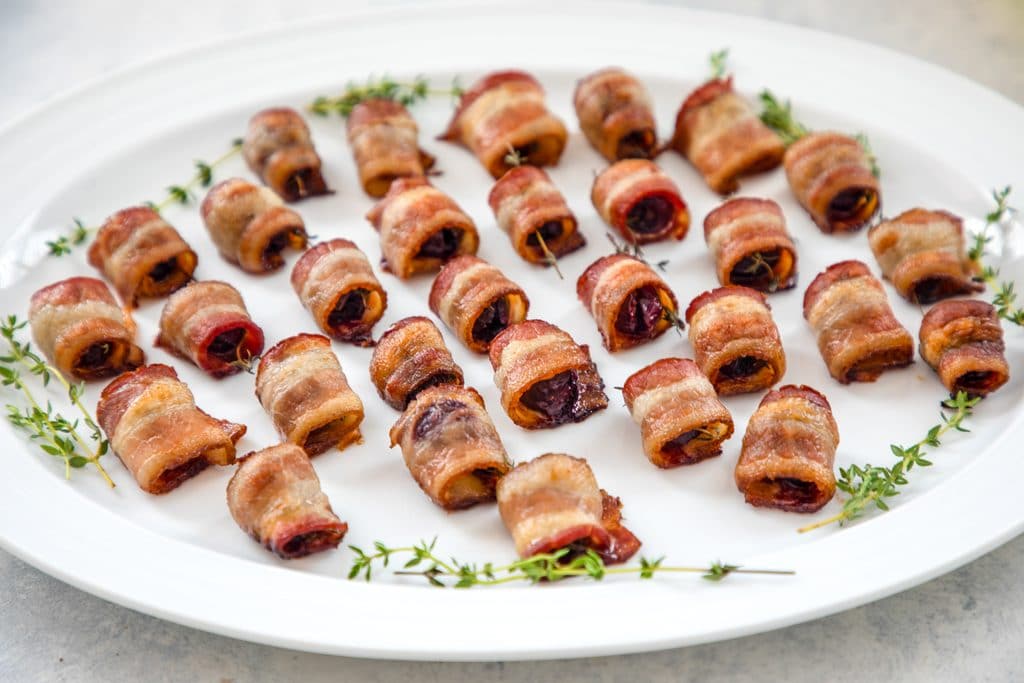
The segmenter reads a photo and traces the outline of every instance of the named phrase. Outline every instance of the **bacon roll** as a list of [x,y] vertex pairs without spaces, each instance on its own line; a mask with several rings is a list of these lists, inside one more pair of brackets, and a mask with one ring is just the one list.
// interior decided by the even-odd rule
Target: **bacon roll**
[[35,292],[31,297],[28,316],[33,339],[46,358],[65,375],[81,380],[88,380],[112,376],[138,367],[144,363],[144,351],[134,343],[134,324],[129,315],[118,306],[107,285],[99,279],[85,277],[72,277],[47,286]]
[[363,191],[371,197],[380,198],[386,194],[392,182],[397,178],[425,176],[434,164],[435,158],[418,147],[418,126],[404,105],[394,100],[376,98],[363,101],[353,108],[346,121],[347,138],[352,150]]
[[475,256],[463,255],[449,261],[435,278],[429,297],[429,307],[469,349],[481,353],[486,352],[495,336],[512,324],[525,320],[529,307],[529,300],[523,289],[505,276],[500,269]]
[[555,257],[561,257],[585,246],[586,241],[579,229],[577,220],[561,193],[542,169],[532,166],[519,166],[509,170],[495,184],[490,192],[488,200],[499,227],[508,235],[517,253],[528,262],[536,264],[548,264],[548,257],[544,247]]
[[806,291],[803,302],[803,314],[816,335],[818,348],[832,376],[844,385],[854,381],[873,382],[887,369],[909,365],[913,359],[913,341],[909,333],[894,316],[882,285],[861,261],[851,260],[833,264],[815,278]]
[[629,158],[651,159],[655,154],[657,145],[656,123],[649,94],[644,86],[636,77],[621,69],[612,67],[599,70],[578,81],[574,93],[573,102],[582,131],[593,148],[611,162]]
[[170,294],[190,281],[198,261],[197,256],[176,230],[150,207],[133,207],[116,212],[104,222],[88,252],[89,263],[101,271],[128,307],[136,307],[139,298],[159,298]]
[[506,156],[511,152],[533,166],[548,166],[557,164],[567,141],[568,134],[564,124],[547,109],[543,87],[535,78],[521,71],[501,71],[489,74],[478,81],[462,95],[454,115],[441,139],[461,144],[468,148],[495,179],[500,178],[513,164],[508,163]]
[[201,203],[201,215],[205,225],[220,253],[225,259],[251,273],[262,273],[272,271],[284,265],[283,251],[289,248],[299,251],[306,249],[308,239],[303,219],[294,211],[284,205],[280,197],[268,188],[258,186],[239,178],[231,178],[214,185]]
[[662,468],[670,468],[695,463],[721,454],[723,442],[733,435],[734,427],[731,415],[715,393],[715,389],[693,360],[679,358],[666,358],[646,366],[629,377],[622,388],[627,408],[636,422],[640,425],[644,453],[653,464]]
[[613,352],[635,346],[657,338],[673,325],[679,325],[678,304],[674,294],[661,277],[646,263],[625,254],[614,254],[600,258],[588,267],[577,281],[577,296],[597,323],[605,348]]
[[172,490],[210,465],[231,465],[235,460],[235,444],[246,432],[246,426],[213,418],[196,406],[193,395],[188,386],[179,380],[176,371],[168,365],[151,364],[120,375],[103,389],[96,411],[98,423],[109,438],[110,446],[144,491],[154,494],[161,494]]
[[359,428],[364,416],[363,404],[350,386],[327,337],[311,334],[299,334],[280,341],[263,355],[256,374],[255,393],[284,441],[298,445],[311,457],[333,448],[342,449],[362,439]]
[[482,502],[494,500],[497,481],[512,468],[500,438],[485,408],[484,401],[476,390],[455,384],[443,384],[424,389],[413,399],[390,431],[391,447],[400,446],[406,464],[411,474],[424,492],[439,506],[448,510],[462,509]]
[[387,306],[387,294],[374,274],[370,262],[356,244],[347,239],[337,238],[316,245],[304,253],[296,263],[291,274],[291,283],[301,302],[312,314],[319,328],[326,334],[338,340],[362,346],[373,346],[372,327],[381,319]]
[[250,119],[242,150],[243,155],[250,169],[268,186],[286,201],[293,202],[308,197],[332,193],[322,175],[320,158],[315,150],[308,126],[299,113],[293,109],[281,107],[267,109],[259,112]]
[[367,214],[367,218],[379,232],[383,267],[403,280],[419,273],[437,271],[442,264],[459,255],[476,253],[479,243],[479,238],[474,222],[449,196],[433,187],[426,178],[401,178],[394,181],[385,197]]
[[770,392],[763,398],[748,423],[735,471],[735,480],[747,503],[759,507],[770,507],[793,512],[814,512],[824,506],[835,495],[836,483],[833,467],[836,449],[839,442],[839,432],[828,401],[821,393],[807,386],[786,385]]
[[668,146],[686,157],[704,177],[705,181],[712,190],[723,195],[735,192],[739,187],[740,177],[774,169],[782,163],[786,148],[781,138],[761,121],[753,106],[734,91],[732,76],[709,80],[691,93],[683,103],[677,115],[673,137]]
[[872,172],[871,163],[859,142],[853,138],[836,132],[813,132],[803,137],[791,145],[785,153],[784,166],[789,184],[796,198],[818,227],[825,233],[853,231],[865,226],[881,209],[881,191],[879,182]]
[[1009,380],[1009,369],[1005,356],[1003,333],[995,307],[987,302],[975,300],[952,300],[941,302],[930,309],[923,318],[920,330],[920,354],[929,366],[937,372],[944,386],[955,396],[961,390],[973,397],[986,396],[1004,385]]
[[715,262],[719,282],[723,285],[740,285],[767,292],[789,289],[795,286],[797,279],[797,250],[786,226],[785,218],[779,205],[771,199],[737,198],[727,201],[708,214],[704,222],[704,236]]
[[772,318],[769,306],[763,294],[747,287],[727,286],[705,292],[694,299],[687,308],[686,321],[689,326],[689,340],[695,352],[696,363],[720,396],[758,391],[771,386],[780,380],[786,370],[786,360],[778,329]]
[[882,221],[868,231],[869,244],[886,278],[891,281],[901,296],[914,303],[929,304],[944,298],[983,291],[985,285],[973,281],[974,263],[966,256],[962,219],[945,211],[933,211],[917,208],[902,213],[894,218]]
[[281,559],[292,559],[337,547],[348,529],[347,524],[338,518],[321,488],[319,479],[309,459],[302,449],[292,444],[284,443],[250,453],[239,459],[239,464],[227,487],[227,502],[231,515],[242,530]]
[[586,460],[561,453],[547,453],[527,462],[520,463],[497,483],[497,500],[501,518],[512,536],[519,556],[524,559],[537,554],[553,552],[565,548],[570,549],[570,555],[576,555],[588,550],[598,553],[607,564],[623,563],[636,553],[642,543],[621,522],[621,501],[599,487],[593,472]]
[[683,240],[688,230],[690,218],[687,206],[674,182],[652,161],[641,159],[626,159],[612,164],[595,178],[591,193],[592,203],[604,221],[620,233],[624,239],[631,243],[640,244],[669,239]]
[[440,332],[431,320],[421,315],[402,319],[391,326],[379,339],[374,349],[369,368],[371,379],[381,397],[389,406],[402,411],[421,391],[436,385],[463,385],[464,379],[463,371],[453,359]]
[[528,320],[505,328],[491,343],[489,356],[503,407],[514,423],[528,429],[552,428],[569,422],[580,422],[595,412],[607,408],[608,400],[603,390],[604,385],[586,345],[578,345],[569,334],[554,325],[541,320]]

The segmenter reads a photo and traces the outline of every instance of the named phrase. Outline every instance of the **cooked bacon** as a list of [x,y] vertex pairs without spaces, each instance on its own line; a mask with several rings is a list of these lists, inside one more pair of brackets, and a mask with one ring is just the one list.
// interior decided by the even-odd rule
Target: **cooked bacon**
[[764,292],[773,292],[795,287],[797,279],[797,250],[787,230],[785,218],[779,205],[770,199],[738,198],[727,201],[707,215],[704,222],[704,236],[715,262],[719,282],[724,285],[742,285]]
[[651,341],[679,322],[677,300],[668,285],[646,263],[625,254],[614,254],[600,258],[588,267],[577,281],[577,296],[597,323],[605,348],[614,352]]
[[291,274],[291,283],[301,302],[312,314],[319,328],[333,338],[361,346],[373,346],[372,327],[381,319],[387,306],[387,295],[374,274],[370,262],[356,244],[347,239],[337,238],[319,244],[308,250],[296,263]]
[[630,243],[640,244],[669,239],[682,240],[687,233],[690,220],[688,209],[674,182],[653,162],[642,159],[626,159],[612,164],[595,178],[591,194],[592,203],[604,221],[616,230]]
[[242,150],[243,155],[250,168],[268,186],[286,201],[293,202],[312,196],[328,194],[332,192],[327,186],[321,172],[321,160],[315,150],[308,127],[300,114],[293,109],[280,107],[267,109],[259,112],[250,119]]
[[813,132],[798,140],[787,149],[784,159],[784,165],[789,184],[796,198],[819,228],[825,233],[854,231],[866,225],[881,209],[881,190],[878,180],[872,173],[870,161],[857,140],[843,134],[831,132]]
[[468,148],[495,179],[500,178],[512,165],[505,160],[510,151],[522,158],[524,162],[540,167],[557,164],[567,141],[568,134],[564,124],[547,109],[543,88],[535,78],[521,71],[498,71],[483,77],[461,96],[459,104],[447,129],[440,139],[461,144]]
[[499,226],[509,237],[517,253],[526,261],[537,264],[549,264],[549,259],[544,247],[553,257],[561,257],[585,246],[586,242],[578,227],[578,222],[561,193],[542,169],[532,166],[520,166],[511,169],[497,181],[490,192],[488,201]]
[[218,378],[239,372],[247,363],[261,354],[264,346],[264,335],[262,329],[252,321],[240,293],[228,283],[217,281],[194,281],[171,296],[165,304],[160,319],[160,331],[155,341],[156,345],[190,361],[212,377]]
[[204,223],[220,253],[225,259],[251,273],[262,273],[272,271],[284,265],[283,251],[288,248],[301,251],[306,248],[308,239],[303,220],[296,212],[284,205],[280,197],[268,188],[258,186],[239,178],[231,178],[214,185],[201,203],[201,213]]
[[172,490],[210,465],[229,465],[235,462],[235,444],[246,432],[246,426],[213,418],[198,408],[187,385],[180,381],[174,369],[166,365],[152,364],[120,375],[104,388],[97,406],[97,420],[109,439],[110,445],[143,490],[153,494],[161,494]]
[[422,177],[431,169],[435,161],[434,157],[422,150],[418,143],[418,127],[408,110],[399,102],[388,99],[368,99],[356,105],[347,118],[346,127],[348,140],[351,147],[363,189],[371,197],[379,198],[384,196],[395,179],[406,177]]
[[72,277],[47,286],[35,292],[30,299],[29,320],[34,341],[49,361],[64,374],[80,380],[89,380],[112,376],[138,367],[144,363],[144,351],[134,344],[134,325],[127,313],[119,308],[107,285],[98,279],[85,277]]
[[778,329],[772,318],[769,306],[763,293],[746,287],[726,286],[703,293],[692,301],[686,310],[686,321],[689,326],[689,340],[695,352],[695,362],[708,378],[719,395],[729,395],[759,391],[773,385],[781,379],[786,370],[786,360]]
[[596,150],[611,162],[628,158],[650,159],[655,155],[657,143],[656,124],[649,95],[641,82],[634,76],[619,68],[612,67],[599,70],[578,81],[573,98],[575,110],[582,130],[587,139]]
[[749,504],[760,507],[770,507],[793,512],[814,512],[824,506],[834,496],[836,485],[833,463],[840,435],[828,401],[822,394],[807,386],[786,385],[768,393],[761,401],[748,423],[735,473],[736,485]]
[[419,273],[437,271],[445,262],[459,255],[476,253],[480,241],[474,222],[449,196],[433,187],[426,178],[401,178],[394,181],[385,197],[367,214],[367,218],[379,232],[384,269],[403,279]]
[[422,391],[432,386],[447,384],[463,386],[463,370],[455,363],[438,329],[430,319],[419,315],[402,319],[391,326],[379,339],[373,353],[369,368],[371,378],[381,397],[387,404],[398,410],[402,410]]
[[586,460],[561,453],[547,453],[527,462],[520,463],[497,483],[497,495],[499,512],[506,527],[512,535],[518,555],[522,558],[569,548],[571,557],[592,549],[608,564],[626,562],[641,546],[640,540],[621,524],[621,501],[599,488],[595,476]]
[[479,353],[486,353],[494,337],[510,325],[523,321],[526,317],[529,307],[529,301],[523,289],[507,278],[500,269],[475,256],[465,255],[451,260],[442,269],[434,281],[429,297],[429,307],[468,348]]
[[578,345],[569,334],[554,325],[541,320],[528,320],[508,327],[492,341],[489,352],[495,383],[501,393],[502,406],[514,423],[528,429],[552,428],[569,422],[580,422],[593,413],[607,408],[608,400],[603,390],[604,385],[586,345]]
[[166,296],[183,286],[191,279],[198,260],[195,253],[172,226],[167,223],[157,212],[148,207],[133,207],[116,212],[104,222],[88,252],[89,263],[103,273],[128,307],[136,307],[139,298],[157,298]]
[[269,550],[283,559],[292,559],[337,547],[347,531],[347,524],[338,518],[321,488],[319,479],[306,454],[295,445],[284,443],[250,453],[239,459],[238,468],[227,486],[227,503],[232,516],[241,529]]
[[256,375],[255,386],[256,395],[284,440],[302,447],[309,456],[314,456],[333,448],[342,449],[361,440],[359,427],[364,417],[363,403],[351,388],[327,337],[311,334],[298,334],[281,341],[263,355]]
[[887,369],[906,366],[913,362],[913,341],[909,333],[894,316],[882,285],[862,262],[853,260],[833,264],[815,278],[806,291],[803,302],[803,312],[817,338],[818,348],[832,376],[844,385],[854,381],[873,382]]
[[930,309],[923,318],[920,330],[920,354],[928,365],[937,372],[942,383],[954,397],[960,390],[973,397],[986,396],[1004,385],[1009,380],[1009,368],[1004,354],[1005,347],[998,314],[993,305],[978,300],[953,300],[941,302]]

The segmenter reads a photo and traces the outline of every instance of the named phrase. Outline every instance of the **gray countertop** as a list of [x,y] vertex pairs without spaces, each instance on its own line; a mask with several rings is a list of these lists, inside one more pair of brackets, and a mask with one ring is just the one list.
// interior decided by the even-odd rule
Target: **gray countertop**
[[[0,681],[149,681],[410,680],[459,682],[484,679],[507,681],[729,680],[733,681],[1024,680],[1024,537],[1020,537],[951,574],[893,597],[828,618],[742,639],[650,654],[553,662],[455,664],[370,661],[305,654],[233,640],[165,622],[112,604],[67,586],[0,550]],[[199,0],[171,0],[37,3],[30,0],[3,0],[0,11],[0,122],[56,93],[131,62],[200,42],[301,17],[329,14],[340,5],[330,0],[233,0],[216,4]],[[696,0],[677,4],[748,14],[816,28],[891,47],[952,69],[1024,104],[1024,3],[1019,0],[977,0],[961,3],[820,0]]]

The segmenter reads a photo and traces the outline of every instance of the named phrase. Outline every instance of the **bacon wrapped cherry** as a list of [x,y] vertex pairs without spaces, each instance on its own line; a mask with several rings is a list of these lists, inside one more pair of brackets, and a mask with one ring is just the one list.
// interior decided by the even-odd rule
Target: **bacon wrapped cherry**
[[591,193],[592,203],[604,221],[630,243],[641,244],[670,239],[681,240],[686,236],[690,221],[688,209],[675,183],[653,162],[642,159],[626,159],[612,164],[595,178]]
[[258,112],[250,120],[241,151],[249,167],[268,186],[287,202],[294,202],[308,197],[332,193],[322,175],[320,158],[315,150],[308,126],[298,112],[289,108],[272,108]]

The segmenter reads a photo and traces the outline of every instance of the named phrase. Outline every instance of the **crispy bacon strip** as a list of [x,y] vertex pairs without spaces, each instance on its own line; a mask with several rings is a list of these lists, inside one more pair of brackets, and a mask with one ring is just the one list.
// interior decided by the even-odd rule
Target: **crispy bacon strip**
[[134,325],[126,312],[119,308],[107,285],[98,279],[85,277],[72,277],[47,286],[35,292],[30,299],[29,321],[34,341],[49,361],[64,374],[80,380],[89,380],[112,376],[137,368],[144,363],[144,351],[134,344]]
[[786,222],[780,206],[770,199],[738,198],[727,201],[707,215],[704,222],[704,236],[715,262],[719,282],[724,285],[739,285],[770,293],[795,287],[797,279],[797,250],[786,226]]
[[384,196],[395,179],[409,177],[422,177],[434,166],[435,158],[418,147],[418,128],[412,116],[401,103],[388,99],[368,99],[356,105],[347,118],[346,127],[348,140],[351,147],[363,189],[371,197],[379,198]]
[[384,269],[403,279],[419,273],[437,271],[445,262],[459,255],[476,253],[480,241],[474,222],[450,197],[434,187],[424,178],[401,178],[394,181],[385,197],[367,214],[367,218],[379,232]]
[[924,315],[920,330],[920,354],[928,365],[937,372],[944,386],[955,396],[960,390],[973,397],[986,396],[1004,385],[1009,380],[1009,367],[1006,360],[1003,333],[996,309],[990,303],[974,300],[949,300],[935,305]]
[[447,130],[439,139],[461,144],[468,148],[495,179],[500,178],[512,165],[504,159],[511,151],[533,166],[547,166],[557,164],[567,141],[568,134],[564,124],[547,109],[543,88],[535,78],[521,71],[502,71],[492,73],[482,78],[463,94]]
[[338,518],[321,488],[319,479],[307,455],[296,445],[285,443],[250,453],[239,459],[238,468],[227,486],[227,503],[232,516],[241,529],[281,559],[292,559],[337,547],[348,530],[347,524]]
[[604,385],[586,345],[578,345],[567,332],[543,320],[528,320],[508,327],[492,341],[489,352],[495,383],[501,393],[502,406],[514,423],[528,429],[552,428],[569,422],[580,422],[593,413],[607,408],[608,400],[603,390]]
[[577,281],[577,296],[597,323],[605,348],[614,352],[648,342],[658,337],[679,321],[677,301],[673,292],[649,265],[626,254],[615,254],[600,258],[588,267]]
[[653,162],[642,159],[626,159],[612,164],[595,178],[591,194],[592,203],[605,222],[616,230],[630,243],[640,244],[670,239],[682,240],[688,231],[690,218],[687,206],[674,182]]
[[628,158],[650,159],[655,155],[657,146],[656,123],[649,94],[641,82],[634,76],[619,68],[612,67],[599,70],[578,81],[573,98],[575,110],[583,133],[594,149],[611,162]]
[[361,440],[359,427],[364,417],[363,403],[351,388],[328,339],[322,335],[299,334],[280,341],[263,355],[256,375],[255,386],[256,395],[284,440],[299,446],[311,457],[333,448],[341,450]]
[[772,318],[769,306],[763,293],[746,287],[726,286],[703,293],[692,301],[686,310],[686,321],[689,325],[689,340],[695,352],[695,362],[708,378],[719,395],[729,395],[759,391],[773,385],[781,379],[786,370],[786,360],[778,329]]
[[229,465],[235,462],[235,444],[246,432],[246,426],[213,418],[198,408],[188,387],[180,381],[174,369],[163,364],[153,364],[122,374],[104,388],[97,406],[97,420],[109,439],[111,447],[145,492],[159,495],[172,490],[210,465]]
[[321,160],[315,150],[309,129],[300,114],[293,109],[281,107],[267,109],[259,112],[250,119],[242,150],[243,155],[250,168],[268,186],[287,202],[294,202],[308,197],[332,193],[321,174]]
[[497,483],[497,496],[499,511],[503,521],[513,538],[518,555],[524,559],[540,553],[548,553],[567,547],[573,556],[589,549],[599,554],[606,563],[612,564],[625,562],[636,553],[642,543],[621,522],[621,501],[599,488],[595,476],[586,460],[561,453],[547,453],[527,462],[520,463]]
[[303,254],[292,270],[291,283],[301,302],[312,314],[319,328],[333,338],[361,346],[373,346],[372,328],[381,319],[387,306],[387,294],[374,274],[370,262],[356,244],[347,239],[337,238],[316,245]]
[[136,307],[139,298],[157,298],[166,296],[183,286],[190,280],[198,262],[196,254],[174,229],[153,209],[146,207],[132,207],[118,212],[108,218],[100,228],[88,253],[89,264],[101,271],[128,307]]
[[839,438],[838,428],[827,399],[817,391],[807,386],[786,385],[768,393],[762,400],[748,423],[735,473],[736,484],[749,504],[760,507],[770,507],[793,512],[815,512],[829,502],[835,493],[836,483],[833,465]]
[[420,316],[402,319],[391,326],[379,339],[372,356],[369,368],[371,378],[381,397],[387,404],[398,410],[402,410],[422,391],[432,386],[447,384],[463,386],[463,370],[455,363],[440,332],[430,319]]
[[854,381],[873,382],[887,369],[906,366],[913,362],[913,341],[909,333],[894,316],[882,285],[862,262],[853,260],[834,264],[818,275],[806,290],[803,303],[803,312],[817,338],[818,348],[832,376],[844,385]]
[[509,326],[525,320],[529,307],[529,300],[522,288],[505,276],[500,269],[475,256],[465,255],[449,261],[435,279],[429,297],[429,307],[468,348],[479,353],[486,353],[494,337]]

